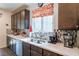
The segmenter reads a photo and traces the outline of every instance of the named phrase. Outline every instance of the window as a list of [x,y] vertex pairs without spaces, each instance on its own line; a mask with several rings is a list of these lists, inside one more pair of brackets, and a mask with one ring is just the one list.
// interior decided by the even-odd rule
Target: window
[[41,17],[37,17],[39,18],[33,18],[32,23],[33,28],[33,32],[40,32],[41,30],[41,25],[42,27],[41,21]]
[[52,32],[54,30],[54,26],[53,21],[54,23],[53,18],[53,16],[44,16],[43,19],[43,32]]
[[32,26],[33,32],[53,32],[54,28],[54,24],[53,15],[49,16],[47,16],[35,18],[32,19]]

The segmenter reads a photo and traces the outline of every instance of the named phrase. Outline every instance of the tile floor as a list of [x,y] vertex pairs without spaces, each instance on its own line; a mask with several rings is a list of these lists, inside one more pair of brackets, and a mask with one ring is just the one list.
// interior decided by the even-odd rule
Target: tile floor
[[0,48],[0,56],[15,56],[15,54],[8,48]]

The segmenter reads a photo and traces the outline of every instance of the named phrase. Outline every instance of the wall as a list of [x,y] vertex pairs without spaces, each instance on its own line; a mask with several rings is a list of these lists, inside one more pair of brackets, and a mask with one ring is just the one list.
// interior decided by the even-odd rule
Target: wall
[[[0,48],[5,47],[6,47],[6,28],[7,28],[11,28],[11,13],[7,12],[9,11],[1,10],[0,8],[0,13],[2,13],[2,16],[0,18]],[[7,27],[6,26],[6,24],[9,24],[9,26]]]

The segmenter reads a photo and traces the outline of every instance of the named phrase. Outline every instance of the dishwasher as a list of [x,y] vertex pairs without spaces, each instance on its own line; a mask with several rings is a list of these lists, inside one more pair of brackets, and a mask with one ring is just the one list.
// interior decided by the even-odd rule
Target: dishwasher
[[18,56],[22,56],[22,41],[21,41],[17,39],[16,42],[16,55]]

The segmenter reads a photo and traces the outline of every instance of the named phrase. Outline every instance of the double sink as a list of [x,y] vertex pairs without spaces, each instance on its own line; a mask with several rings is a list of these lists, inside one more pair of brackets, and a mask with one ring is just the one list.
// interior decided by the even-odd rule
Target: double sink
[[47,44],[48,43],[47,40],[40,39],[36,38],[38,39],[34,38],[32,38],[31,37],[30,42],[33,42],[39,44]]

